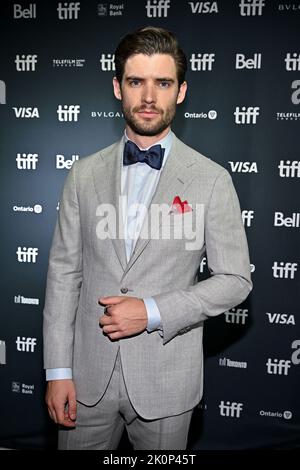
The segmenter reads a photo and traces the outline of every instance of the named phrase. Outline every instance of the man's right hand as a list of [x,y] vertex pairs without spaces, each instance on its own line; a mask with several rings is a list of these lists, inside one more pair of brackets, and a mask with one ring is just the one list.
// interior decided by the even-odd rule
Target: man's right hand
[[48,408],[49,414],[51,418],[55,423],[60,424],[67,427],[76,427],[76,413],[77,409],[76,398],[76,393],[75,386],[73,380],[67,379],[63,379],[61,380],[53,380],[48,382],[46,394],[46,401]]

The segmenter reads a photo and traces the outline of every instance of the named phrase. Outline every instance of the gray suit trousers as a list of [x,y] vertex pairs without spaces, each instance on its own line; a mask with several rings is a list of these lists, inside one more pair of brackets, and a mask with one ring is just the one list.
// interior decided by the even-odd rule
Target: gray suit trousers
[[76,427],[72,429],[59,429],[59,450],[116,450],[125,427],[134,450],[182,450],[186,449],[189,428],[193,409],[179,415],[153,420],[146,420],[138,416],[131,403],[127,392],[122,369],[120,354],[118,353],[112,375],[105,393],[99,402],[93,406],[87,406],[77,402],[77,414]]

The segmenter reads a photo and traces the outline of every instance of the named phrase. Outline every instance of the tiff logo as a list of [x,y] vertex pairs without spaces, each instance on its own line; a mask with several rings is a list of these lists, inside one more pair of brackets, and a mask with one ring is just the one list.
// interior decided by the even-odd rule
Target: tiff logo
[[78,117],[80,113],[80,105],[59,105],[57,109],[58,120],[62,122],[70,121],[78,121]]
[[211,71],[213,66],[213,62],[215,61],[215,54],[213,53],[209,53],[211,54],[205,53],[203,54],[199,53],[197,54],[193,53],[190,58],[191,68],[192,71]]
[[36,263],[36,261],[38,254],[38,248],[28,247],[29,248],[25,247],[22,248],[20,247],[19,246],[16,252],[17,256],[17,261],[21,263]]
[[37,58],[38,57],[36,54],[32,55],[28,55],[22,54],[21,57],[18,53],[15,60],[16,68],[17,72],[29,72],[34,71],[36,70]]
[[298,263],[293,262],[295,263],[288,262],[286,263],[282,262],[278,263],[279,262],[275,261],[272,267],[273,273],[273,277],[275,278],[294,279],[296,271],[297,271]]
[[23,337],[22,338],[18,336],[16,340],[17,348],[18,351],[23,352],[34,352],[35,347],[37,343],[37,338]]
[[153,18],[160,17],[167,17],[168,13],[168,9],[170,8],[170,0],[147,0],[146,6],[145,6],[147,14],[147,17]]
[[220,415],[225,417],[240,418],[241,413],[243,409],[243,403],[231,402],[227,401],[226,403],[222,400],[219,405],[220,411]]
[[242,213],[241,213],[244,226],[249,227],[251,226],[253,218],[254,218],[254,211],[252,210],[243,210]]
[[16,163],[17,169],[22,170],[26,169],[27,170],[36,170],[38,159],[38,154],[34,154],[30,153],[29,154],[23,153],[18,153],[16,157]]
[[226,323],[237,324],[242,324],[244,325],[248,316],[248,309],[242,309],[236,308],[238,309],[233,308],[225,313],[225,321]]
[[6,85],[4,81],[0,80],[0,104],[6,104]]
[[36,14],[36,4],[29,4],[29,8],[23,8],[22,10],[22,5],[18,4],[14,4],[13,7],[13,18],[16,19],[35,19],[37,15]]
[[287,53],[285,60],[286,68],[287,71],[300,71],[300,54],[296,53],[290,54],[292,53]]
[[262,14],[262,10],[265,5],[265,4],[264,0],[241,0],[240,5],[239,3],[240,9],[240,15],[243,16],[257,16],[255,15],[261,16]]
[[236,54],[236,60],[235,67],[237,70],[246,68],[247,69],[261,69],[261,58],[262,54],[260,53],[255,53],[253,57],[253,58],[246,59],[246,56],[243,54],[238,54],[240,53]]
[[115,71],[115,67],[114,58],[115,58],[114,54],[101,54],[100,65],[101,63],[101,70],[104,71]]
[[235,117],[235,123],[240,125],[240,124],[244,125],[245,124],[256,124],[259,113],[260,108],[258,107],[250,107],[246,108],[244,105],[242,108],[236,107],[236,109],[234,113]]
[[80,10],[80,2],[72,2],[66,3],[68,2],[61,3],[61,1],[58,5],[57,9],[58,13],[58,19],[61,20],[67,20],[78,19],[78,15]]
[[267,368],[267,373],[269,374],[282,375],[288,375],[288,371],[291,366],[291,361],[282,359],[278,360],[279,359],[274,359],[268,358],[268,360],[266,364]]
[[286,160],[288,161],[281,160],[279,166],[278,164],[279,172],[279,176],[282,177],[292,177],[292,178],[296,177],[300,178],[300,161],[294,161]]

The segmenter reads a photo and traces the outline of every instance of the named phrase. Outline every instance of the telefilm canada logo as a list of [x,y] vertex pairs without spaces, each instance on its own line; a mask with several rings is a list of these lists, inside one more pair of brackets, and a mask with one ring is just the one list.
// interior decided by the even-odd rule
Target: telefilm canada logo
[[52,59],[52,64],[54,68],[80,68],[84,67],[86,61],[85,59],[71,58],[61,58],[59,59]]

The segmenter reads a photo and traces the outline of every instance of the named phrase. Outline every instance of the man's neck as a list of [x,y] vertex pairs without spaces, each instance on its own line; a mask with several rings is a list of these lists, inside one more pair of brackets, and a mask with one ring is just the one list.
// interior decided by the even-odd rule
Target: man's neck
[[135,143],[140,149],[148,148],[155,144],[159,141],[163,139],[169,132],[170,130],[170,126],[160,133],[154,136],[144,136],[137,134],[127,125],[126,126],[126,132],[128,139]]

